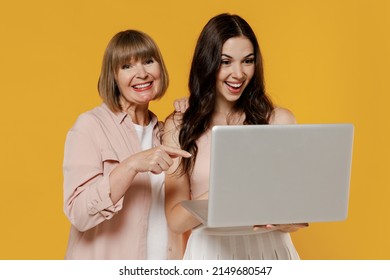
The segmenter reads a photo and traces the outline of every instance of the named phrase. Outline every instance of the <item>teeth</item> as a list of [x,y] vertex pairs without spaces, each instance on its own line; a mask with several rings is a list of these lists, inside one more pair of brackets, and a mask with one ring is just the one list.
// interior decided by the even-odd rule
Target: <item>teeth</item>
[[232,87],[237,88],[241,87],[242,85],[242,83],[238,83],[240,84],[226,82],[226,84]]
[[151,85],[151,82],[143,84],[141,84],[133,86],[134,88],[139,89],[145,88]]

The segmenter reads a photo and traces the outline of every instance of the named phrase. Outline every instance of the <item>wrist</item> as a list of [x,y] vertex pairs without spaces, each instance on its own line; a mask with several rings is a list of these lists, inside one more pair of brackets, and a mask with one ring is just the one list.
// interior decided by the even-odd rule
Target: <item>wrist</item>
[[123,162],[125,166],[126,171],[131,174],[134,174],[134,176],[139,172],[136,167],[134,160],[133,161],[131,157],[130,157]]

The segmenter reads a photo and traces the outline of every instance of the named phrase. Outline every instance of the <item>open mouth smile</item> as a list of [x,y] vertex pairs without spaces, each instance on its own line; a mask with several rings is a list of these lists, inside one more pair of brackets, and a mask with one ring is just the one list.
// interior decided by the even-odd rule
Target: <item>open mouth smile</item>
[[148,89],[152,87],[153,82],[149,82],[145,83],[139,84],[132,86],[135,90],[139,90],[140,91]]
[[241,83],[237,83],[225,82],[228,86],[234,88],[234,89],[238,89],[243,85],[242,81]]
[[244,84],[244,82],[236,83],[229,82],[225,82],[225,84],[227,87],[227,88],[231,94],[239,94],[241,91]]

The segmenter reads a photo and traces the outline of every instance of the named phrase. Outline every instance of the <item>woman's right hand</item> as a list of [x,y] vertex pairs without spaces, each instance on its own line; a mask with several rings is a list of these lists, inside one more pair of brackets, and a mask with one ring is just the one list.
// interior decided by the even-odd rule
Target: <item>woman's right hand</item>
[[310,225],[307,223],[296,223],[292,224],[275,224],[259,225],[255,225],[253,228],[255,231],[263,229],[270,230],[278,230],[284,232],[293,232],[298,230],[299,229],[308,227]]
[[191,157],[191,154],[183,150],[173,147],[162,145],[156,147],[137,153],[131,156],[126,160],[130,168],[137,172],[151,172],[154,174],[159,174],[163,172],[168,170],[173,163],[173,158],[182,157],[186,158]]
[[188,97],[181,97],[183,98],[176,99],[174,102],[174,107],[176,112],[185,113],[185,112],[189,106],[189,101]]
[[190,157],[191,154],[178,148],[163,145],[153,148],[134,154],[126,159],[116,166],[110,174],[110,187],[111,199],[114,204],[118,202],[120,198],[124,195],[137,173],[142,172],[151,172],[155,174],[159,174],[167,170],[174,163],[173,158],[180,157]]

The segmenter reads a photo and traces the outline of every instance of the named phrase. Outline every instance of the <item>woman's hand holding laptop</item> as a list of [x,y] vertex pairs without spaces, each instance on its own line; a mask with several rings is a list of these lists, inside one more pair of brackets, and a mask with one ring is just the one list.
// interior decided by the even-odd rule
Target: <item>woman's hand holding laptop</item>
[[310,225],[307,223],[296,223],[292,224],[277,224],[279,225],[274,224],[260,225],[255,225],[253,226],[253,230],[258,231],[256,230],[264,229],[268,229],[279,230],[283,232],[293,232],[298,230],[299,229],[308,227]]

